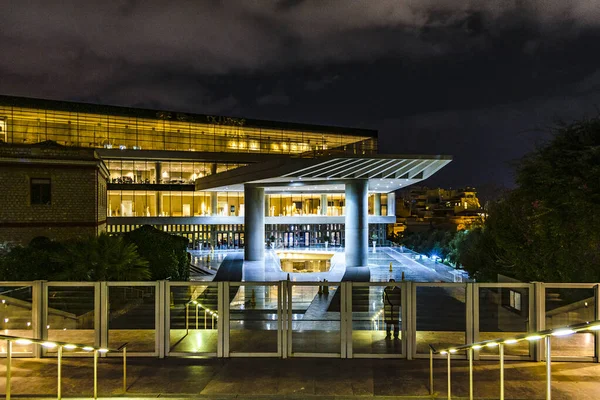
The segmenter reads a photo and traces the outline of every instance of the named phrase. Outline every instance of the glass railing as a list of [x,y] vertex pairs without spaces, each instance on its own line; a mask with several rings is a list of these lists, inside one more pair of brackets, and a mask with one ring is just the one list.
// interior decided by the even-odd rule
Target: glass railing
[[[379,282],[305,282],[289,280],[265,282],[47,282],[0,282],[0,322],[3,334],[35,339],[117,348],[128,342],[128,352],[134,356],[286,357],[425,358],[429,355],[429,344],[445,347],[501,338],[507,339],[537,331],[595,320],[598,301],[597,284],[491,283],[455,283],[413,282],[401,279],[399,270],[394,269],[370,276]],[[554,358],[561,360],[595,361],[600,351],[595,333],[581,331],[559,341],[551,337]],[[535,342],[521,341],[505,349],[504,357],[511,360],[540,360],[540,350]],[[57,356],[56,349],[47,348],[41,354],[31,345],[15,344],[12,354],[20,356]],[[477,352],[476,359],[498,359],[497,349],[486,347]],[[0,354],[6,354],[6,344],[0,340]],[[396,282],[388,282],[388,276],[396,278]]]

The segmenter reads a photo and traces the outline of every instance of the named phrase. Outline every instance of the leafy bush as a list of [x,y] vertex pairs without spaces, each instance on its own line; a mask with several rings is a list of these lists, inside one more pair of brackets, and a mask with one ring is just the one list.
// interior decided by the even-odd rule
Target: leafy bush
[[189,265],[190,261],[187,253],[188,239],[167,233],[148,225],[145,225],[135,230],[124,234],[123,239],[127,242],[136,245],[139,254],[149,262],[149,268],[152,280],[157,280],[168,279],[178,281],[184,281],[189,279]]

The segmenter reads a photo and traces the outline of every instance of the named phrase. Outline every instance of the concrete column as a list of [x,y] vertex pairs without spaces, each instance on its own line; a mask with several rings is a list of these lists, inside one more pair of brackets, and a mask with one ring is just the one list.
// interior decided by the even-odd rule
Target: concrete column
[[160,161],[157,161],[155,167],[155,182],[156,184],[160,184],[161,183],[162,169],[162,165]]
[[156,211],[158,216],[159,216],[163,215],[161,214],[162,210],[161,211],[162,205],[162,193],[161,191],[157,191],[156,194]]
[[374,213],[372,214],[375,216],[381,216],[381,193],[374,193],[373,204]]
[[[156,185],[161,183],[162,165],[160,161],[156,162],[155,169],[155,181]],[[161,196],[161,192],[157,190],[156,197],[156,215],[160,216],[161,214],[162,201]]]
[[264,188],[260,188],[245,184],[244,189],[245,203],[244,226],[245,237],[244,258],[247,261],[260,261],[264,260],[265,244],[265,213]]
[[211,208],[211,215],[217,215],[218,203],[218,192],[214,191],[212,192],[210,192]]
[[396,201],[395,194],[394,192],[391,192],[387,194],[387,215],[390,216],[395,216]]
[[328,205],[327,194],[321,194],[321,201],[320,205],[321,209],[321,215],[327,215],[327,209]]
[[345,252],[346,266],[351,267],[368,266],[368,182],[365,178],[360,180],[351,180],[345,184]]

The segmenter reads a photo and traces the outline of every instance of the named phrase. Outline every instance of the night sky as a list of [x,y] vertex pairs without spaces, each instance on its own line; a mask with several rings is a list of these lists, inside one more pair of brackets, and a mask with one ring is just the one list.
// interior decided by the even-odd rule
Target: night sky
[[392,153],[452,154],[455,161],[426,183],[445,187],[476,186],[485,191],[498,186],[511,187],[514,183],[511,163],[548,137],[548,128],[559,122],[597,115],[600,102],[600,3],[596,0],[304,0],[273,1],[267,0],[124,1],[106,0],[7,1],[0,15],[0,93],[4,94],[225,115],[379,129],[381,150]]

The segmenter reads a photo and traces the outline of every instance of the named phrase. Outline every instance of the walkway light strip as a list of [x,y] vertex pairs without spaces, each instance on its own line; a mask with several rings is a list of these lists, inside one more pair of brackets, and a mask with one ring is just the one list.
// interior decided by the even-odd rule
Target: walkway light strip
[[560,329],[562,330],[558,330],[552,333],[552,336],[559,336],[557,337],[563,336],[567,336],[572,334],[576,332],[575,331],[571,329]]
[[531,341],[535,341],[539,340],[543,338],[543,337],[544,336],[535,334],[530,336],[525,337],[526,340]]
[[504,339],[496,339],[472,343],[467,345],[463,345],[436,350],[434,353],[443,355],[447,354],[450,350],[454,350],[459,351],[471,349],[475,350],[479,350],[485,347],[493,348],[503,344],[509,345],[517,343],[524,340],[532,342],[541,340],[548,336],[554,336],[556,337],[567,336],[575,333],[589,331],[600,331],[600,320],[596,320],[588,322],[574,325],[534,332]]
[[[550,340],[552,336],[557,337],[568,336],[578,332],[600,331],[600,320],[552,329],[529,333],[506,339],[495,339],[458,346],[440,350],[436,350],[430,343],[430,377],[432,377],[433,361],[433,354],[447,355],[448,369],[448,399],[451,399],[451,383],[450,354],[463,350],[468,350],[470,380],[469,395],[471,400],[473,391],[472,382],[472,364],[473,350],[479,350],[486,346],[490,348],[499,346],[500,374],[500,399],[504,400],[504,346],[517,343],[524,340],[531,342],[537,341],[541,339],[545,339],[546,353],[546,400],[551,399],[551,353],[550,349],[551,345]],[[434,382],[430,382],[430,392],[432,392]]]

